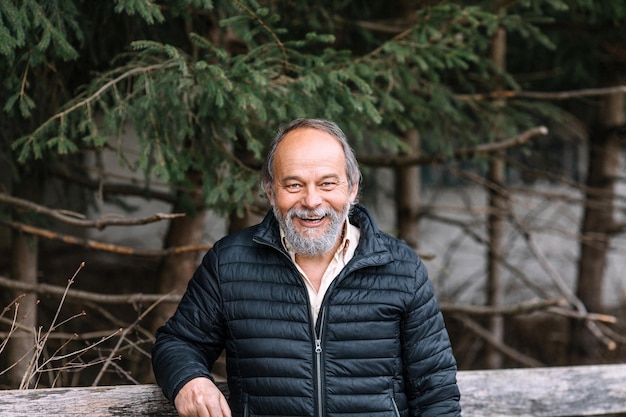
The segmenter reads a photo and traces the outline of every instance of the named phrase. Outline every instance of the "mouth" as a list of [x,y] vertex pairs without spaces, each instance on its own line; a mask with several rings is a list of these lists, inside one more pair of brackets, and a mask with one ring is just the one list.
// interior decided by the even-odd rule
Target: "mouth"
[[307,217],[295,216],[299,221],[306,225],[313,226],[317,225],[322,222],[325,218],[327,216],[315,217]]

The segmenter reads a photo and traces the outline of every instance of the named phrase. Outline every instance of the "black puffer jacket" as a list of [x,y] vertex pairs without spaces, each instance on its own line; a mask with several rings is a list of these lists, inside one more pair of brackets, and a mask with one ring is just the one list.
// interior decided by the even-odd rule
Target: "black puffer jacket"
[[351,215],[351,222],[361,228],[361,238],[354,257],[335,280],[327,292],[315,328],[312,323],[307,291],[297,270],[280,244],[279,227],[271,212],[261,224],[222,239],[207,253],[192,279],[175,315],[158,331],[153,353],[153,367],[158,382],[171,402],[185,382],[199,376],[211,377],[210,367],[222,350],[226,349],[230,404],[234,416],[318,416],[333,417],[376,416],[380,417],[415,416],[460,416],[459,393],[456,383],[456,366],[443,320],[424,266],[413,250],[398,240],[379,231],[365,207],[357,205]]

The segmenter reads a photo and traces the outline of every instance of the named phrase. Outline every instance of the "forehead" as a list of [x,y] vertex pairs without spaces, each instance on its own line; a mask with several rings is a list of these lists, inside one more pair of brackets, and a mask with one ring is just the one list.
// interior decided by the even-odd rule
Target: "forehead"
[[337,139],[328,133],[320,130],[309,128],[301,128],[289,132],[277,146],[274,164],[275,174],[279,180],[285,176],[296,175],[314,172],[324,175],[331,175],[346,176],[346,168],[345,155],[341,145]]

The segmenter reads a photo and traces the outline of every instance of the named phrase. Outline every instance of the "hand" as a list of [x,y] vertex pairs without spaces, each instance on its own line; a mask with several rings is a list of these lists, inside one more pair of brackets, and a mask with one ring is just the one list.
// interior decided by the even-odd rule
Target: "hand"
[[175,398],[174,403],[177,411],[181,417],[231,417],[231,411],[225,398],[219,389],[209,378],[199,377],[191,380],[184,385]]

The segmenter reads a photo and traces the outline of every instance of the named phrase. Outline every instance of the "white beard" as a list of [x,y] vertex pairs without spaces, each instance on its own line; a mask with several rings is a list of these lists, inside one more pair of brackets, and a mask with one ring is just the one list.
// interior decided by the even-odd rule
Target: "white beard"
[[[281,227],[285,234],[285,239],[296,253],[303,256],[311,257],[325,254],[333,250],[341,235],[343,227],[349,213],[350,205],[348,202],[341,213],[331,209],[319,209],[315,210],[297,209],[290,209],[283,218],[274,205],[273,211]],[[310,218],[320,218],[328,215],[330,221],[328,228],[321,237],[313,237],[301,234],[297,231],[293,222],[293,217]]]

